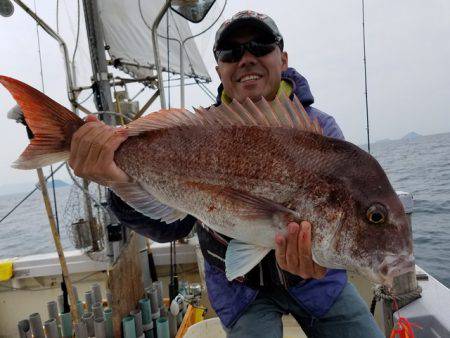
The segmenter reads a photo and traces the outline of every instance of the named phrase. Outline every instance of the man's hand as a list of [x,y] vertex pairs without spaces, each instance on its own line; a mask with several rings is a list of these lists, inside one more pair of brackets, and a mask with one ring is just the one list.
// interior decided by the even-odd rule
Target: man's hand
[[110,182],[127,182],[131,181],[129,176],[114,163],[114,153],[121,143],[126,140],[126,136],[120,135],[116,133],[113,127],[108,126],[90,114],[86,120],[88,122],[74,133],[71,143],[71,149],[70,158],[68,162],[70,166],[74,171],[75,175],[107,186]]
[[319,266],[312,260],[311,247],[311,223],[304,221],[300,225],[293,222],[288,224],[288,233],[284,236],[277,234],[275,239],[276,245],[275,253],[278,264],[282,269],[305,279],[314,278],[319,279],[325,276],[326,272],[326,268]]

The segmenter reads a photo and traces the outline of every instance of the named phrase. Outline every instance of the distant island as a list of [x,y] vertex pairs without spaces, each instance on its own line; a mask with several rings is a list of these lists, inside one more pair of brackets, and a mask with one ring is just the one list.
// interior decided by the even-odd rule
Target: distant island
[[[30,192],[32,190],[36,187],[36,183],[32,182],[27,182],[25,183],[6,184],[0,186],[0,195],[8,195],[10,194]],[[59,179],[54,179],[55,188],[59,188],[67,186],[71,185],[64,181]],[[47,182],[47,186],[50,190],[52,187],[52,181],[49,179]]]
[[377,144],[389,142],[395,141],[404,140],[408,141],[417,139],[418,138],[423,137],[423,135],[421,135],[413,131],[411,132],[410,132],[401,138],[399,139],[391,139],[387,138],[375,141],[375,142],[372,143],[377,143]]
[[[55,179],[54,182],[55,188],[57,188],[66,186],[70,185],[66,182],[58,179]],[[51,180],[50,180],[47,181],[47,185],[50,189],[53,185]]]
[[[405,135],[401,138],[397,139],[394,139],[386,138],[370,142],[372,143],[370,144],[382,144],[391,142],[402,141],[410,141],[415,140],[424,136],[412,131]],[[367,149],[367,143],[363,144],[362,144],[359,146],[363,149]]]
[[414,132],[411,132],[407,134],[403,137],[402,136],[401,140],[414,140],[423,136],[419,134],[413,131]]

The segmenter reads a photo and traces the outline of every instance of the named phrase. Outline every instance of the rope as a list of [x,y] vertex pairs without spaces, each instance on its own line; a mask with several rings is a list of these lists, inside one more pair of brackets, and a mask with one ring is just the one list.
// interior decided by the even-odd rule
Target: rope
[[80,31],[80,0],[78,0],[77,3],[77,32],[75,45],[72,57],[72,64],[74,64],[75,56],[78,48]]
[[196,83],[203,92],[214,102],[216,101],[216,97],[213,95],[212,94],[207,87],[202,84],[204,83],[199,82],[198,79],[194,78],[194,79],[196,82]]
[[405,301],[405,302],[414,300],[421,297],[422,288],[419,286],[415,289],[411,291],[401,294],[394,294],[387,289],[386,287],[382,286],[381,286],[374,289],[374,295],[380,298],[381,299],[393,301],[394,299],[401,302]]
[[59,0],[56,0],[56,31],[59,35]]
[[[38,47],[38,51],[40,66],[40,74],[41,80],[42,92],[45,93],[45,89],[43,77],[43,72],[42,59],[40,42],[39,27],[39,25],[37,21],[36,24],[36,30]],[[37,12],[36,5],[36,1],[34,0],[34,8],[36,14]]]
[[394,294],[385,287],[383,286],[379,286],[374,288],[374,295],[371,303],[370,312],[374,315],[375,310],[377,302],[383,299],[391,302],[398,301],[404,303],[409,303],[416,299],[421,298],[422,288],[418,285],[417,288],[408,292],[401,294]]
[[80,102],[77,103],[80,105],[84,103],[91,97],[92,97],[93,93],[92,91],[87,97]]

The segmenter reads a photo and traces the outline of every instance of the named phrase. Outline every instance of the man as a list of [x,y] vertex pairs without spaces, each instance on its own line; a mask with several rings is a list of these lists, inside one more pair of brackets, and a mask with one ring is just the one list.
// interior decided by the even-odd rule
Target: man
[[[230,239],[206,227],[191,216],[168,225],[145,217],[128,206],[115,195],[110,195],[110,206],[121,222],[141,234],[161,242],[171,241],[186,236],[197,222],[197,232],[205,262],[206,282],[211,304],[218,315],[229,337],[282,337],[281,315],[291,312],[309,337],[383,337],[364,303],[348,280],[344,270],[327,270],[315,264],[311,256],[311,225],[307,222],[289,224],[287,236],[276,235],[276,251],[270,253],[246,275],[229,282],[224,274],[224,257]],[[283,40],[274,21],[268,16],[250,11],[238,13],[222,24],[216,35],[214,54],[217,61],[216,69],[222,83],[218,92],[217,104],[235,99],[241,102],[248,97],[255,101],[263,97],[270,101],[283,92],[292,98],[294,94],[299,98],[311,118],[317,118],[325,134],[331,137],[344,138],[333,118],[312,107],[313,98],[305,78],[288,66],[288,55],[283,49]],[[73,137],[70,163],[77,175],[102,183],[110,181],[128,182],[129,177],[113,163],[114,152],[125,139],[115,134],[113,130],[90,117],[91,122],[82,127]]]

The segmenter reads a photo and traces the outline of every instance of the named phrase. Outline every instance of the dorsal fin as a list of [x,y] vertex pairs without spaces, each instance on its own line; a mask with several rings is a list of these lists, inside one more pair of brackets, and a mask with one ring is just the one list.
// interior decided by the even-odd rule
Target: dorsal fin
[[252,126],[257,125],[257,122],[250,111],[249,111],[236,100],[234,98],[232,102],[230,105],[230,109],[236,112],[243,124],[243,125]]
[[295,125],[291,118],[291,117],[288,111],[282,104],[278,97],[275,97],[275,98],[271,103],[272,108],[275,114],[274,114],[278,121],[282,126],[294,127]]
[[251,99],[247,98],[246,99],[243,105],[253,116],[255,118],[257,125],[262,126],[270,126],[270,121],[266,115]]
[[129,124],[120,129],[125,130],[128,136],[135,136],[150,130],[165,129],[173,127],[177,127],[197,125],[202,125],[201,119],[197,116],[185,109],[177,109],[173,108],[171,109],[163,109],[153,113],[149,114],[129,123]]
[[233,100],[230,104],[223,103],[218,107],[213,106],[208,109],[200,107],[193,113],[184,109],[167,109],[152,113],[130,123],[123,128],[129,136],[134,136],[149,130],[163,129],[196,126],[213,126],[218,127],[241,126],[280,127],[291,128],[322,134],[322,131],[317,120],[312,121],[296,96],[291,100],[283,93],[280,97],[276,97],[273,101],[269,102],[262,98],[255,103],[248,98],[241,104],[237,100]]

